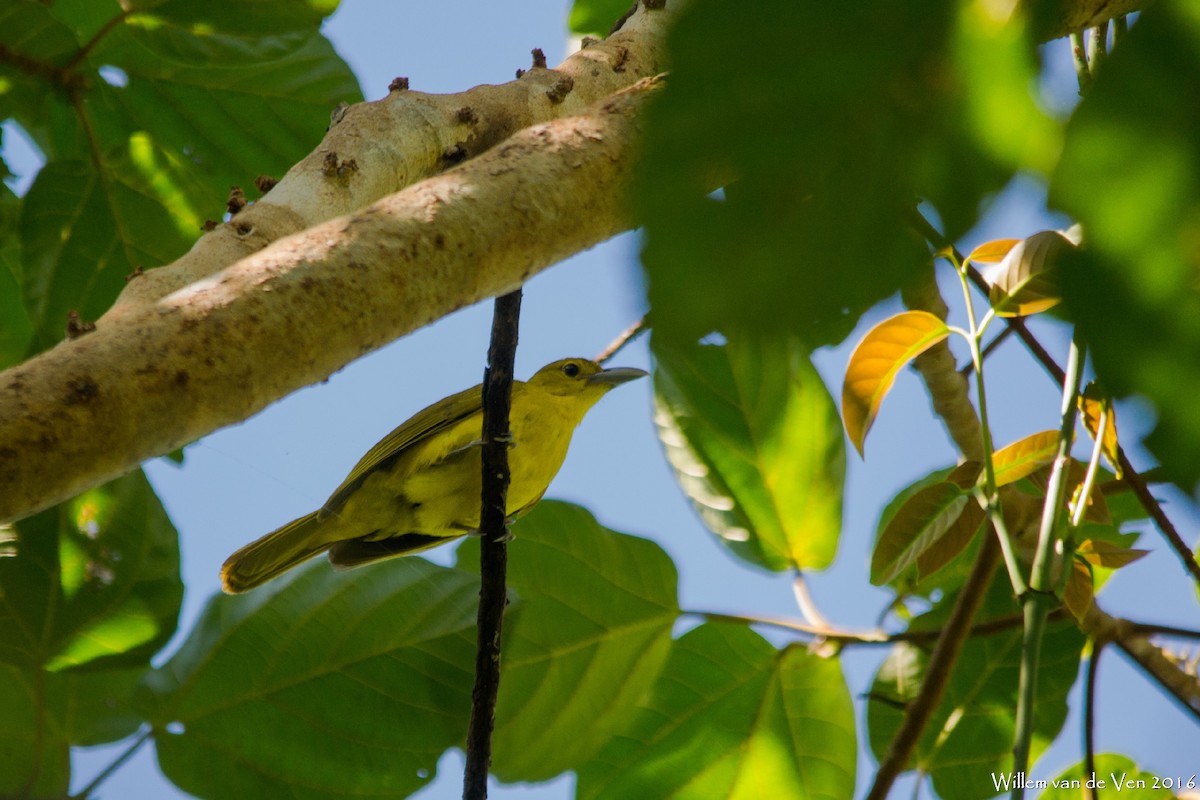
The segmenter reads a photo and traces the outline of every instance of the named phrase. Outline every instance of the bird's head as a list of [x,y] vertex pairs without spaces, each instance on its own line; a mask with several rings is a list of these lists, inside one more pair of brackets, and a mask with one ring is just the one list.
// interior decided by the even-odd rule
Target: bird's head
[[553,362],[543,367],[532,376],[528,383],[556,396],[582,396],[597,399],[615,386],[648,375],[646,371],[640,369],[619,367],[606,369],[597,363],[586,358],[569,358]]

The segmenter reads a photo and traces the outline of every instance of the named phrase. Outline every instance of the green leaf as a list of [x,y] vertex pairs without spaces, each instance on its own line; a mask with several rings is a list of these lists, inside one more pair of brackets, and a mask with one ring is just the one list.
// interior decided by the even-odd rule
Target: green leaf
[[958,486],[949,482],[940,482],[919,490],[903,504],[891,519],[876,544],[872,556],[870,579],[874,585],[889,584],[904,571],[914,564],[921,555],[953,527],[970,503],[975,501]]
[[137,23],[158,30],[165,26],[174,27],[179,35],[189,35],[198,40],[215,38],[224,33],[242,37],[268,40],[274,35],[299,31],[312,35],[319,27],[323,18],[335,11],[339,0],[213,0],[203,3],[197,3],[190,0],[166,0],[166,2],[142,3],[147,9],[133,19]]
[[960,5],[953,45],[955,73],[963,83],[964,112],[961,119],[981,153],[977,158],[984,160],[985,154],[1010,168],[1014,167],[1046,174],[1052,169],[1061,146],[1062,128],[1037,102],[1037,95],[1028,88],[1039,80],[1040,57],[1025,14],[1039,12],[1035,3],[1002,8],[983,2],[965,2]]
[[[963,552],[970,553],[984,515],[977,502],[969,502],[951,528],[918,557],[916,569],[909,568],[902,571],[890,582],[900,596],[913,595],[928,597],[935,592],[944,593],[957,590],[970,570],[969,558],[957,558]],[[875,532],[875,549],[900,509],[921,491],[940,483],[949,482],[965,492],[976,483],[981,467],[980,463],[968,461],[953,468],[946,468],[929,473],[900,490],[883,508]],[[952,563],[956,566],[952,569],[942,569]]]
[[646,234],[643,256],[656,334],[683,341],[734,328],[799,333],[811,347],[842,340],[865,309],[910,282],[928,262],[928,251],[908,224],[917,198],[934,203],[952,240],[974,224],[982,198],[1004,184],[1013,169],[999,166],[964,126],[964,90],[951,56],[958,3],[947,1],[917,4],[873,0],[857,3],[850,14],[842,4],[764,0],[748,15],[737,3],[699,0],[686,5],[670,35],[671,81],[662,99],[649,111],[645,158],[632,195]]
[[837,412],[828,391],[803,349],[793,340],[774,340],[743,334],[729,336],[725,345],[683,345],[654,336],[656,421],[660,439],[681,486],[708,527],[738,556],[768,569],[823,569],[830,564],[835,554],[841,526],[841,504],[845,466],[844,444]]
[[[1135,796],[1140,800],[1173,800],[1176,796],[1171,790],[1162,787],[1162,778],[1139,768],[1131,758],[1117,754],[1104,753],[1095,755],[1094,762],[1095,775],[1084,773],[1085,763],[1081,762],[1065,770],[1050,782],[1050,786],[1038,796],[1038,800],[1079,800],[1087,795],[1080,792],[1090,785],[1099,792],[1099,797],[1116,796]],[[1177,789],[1185,788],[1190,776],[1183,776],[1184,786],[1173,787]],[[1124,795],[1125,790],[1136,793]]]
[[758,800],[767,797],[839,800],[853,795],[855,783],[855,724],[853,708],[839,662],[808,653],[801,645],[778,651],[757,634],[742,626],[705,624],[689,632],[676,642],[662,676],[640,705],[639,713],[604,749],[595,760],[579,770],[577,797],[581,800],[604,800],[621,798]]
[[[22,360],[28,348],[33,329],[21,300],[20,277],[22,269],[20,243],[17,234],[17,224],[21,203],[6,185],[0,184],[0,370]],[[4,131],[0,131],[1,145]],[[4,163],[0,160],[0,173]]]
[[68,751],[71,746],[88,746],[119,740],[133,733],[142,721],[131,707],[131,694],[145,669],[65,673],[44,673],[36,680],[31,671],[0,663],[0,797],[19,796],[34,769],[38,769],[34,797],[64,797],[70,774]]
[[573,34],[607,35],[614,25],[634,4],[628,0],[574,0],[568,18],[568,28]]
[[0,641],[0,661],[34,669],[56,670],[86,665],[90,668],[143,665],[174,633],[182,595],[177,533],[143,474],[139,471],[89,491],[72,500],[15,523],[15,558],[0,558],[0,630],[9,632]]
[[[1018,677],[1021,655],[1020,609],[1012,598],[1007,576],[999,575],[992,583],[977,622],[1009,617],[1014,623],[1011,628],[967,639],[940,703],[917,745],[914,761],[907,766],[929,774],[940,797],[991,797],[996,793],[990,774],[1011,773]],[[1066,697],[1076,677],[1084,638],[1072,622],[1058,622],[1048,625],[1043,639],[1039,665],[1032,751],[1036,758],[1057,735],[1067,715]],[[872,751],[881,758],[900,723],[904,704],[914,699],[923,681],[928,658],[927,649],[906,642],[894,647],[877,674],[869,696],[867,726]],[[931,611],[913,620],[910,630],[936,630],[942,626],[956,597],[950,594]]]
[[62,339],[69,311],[76,311],[87,321],[95,320],[108,308],[135,268],[163,265],[182,253],[194,238],[200,222],[188,202],[189,191],[179,186],[191,180],[167,154],[156,150],[143,135],[135,135],[126,147],[107,155],[100,173],[83,161],[53,161],[41,170],[25,198],[20,223],[21,242],[26,268],[23,278],[25,301],[35,332],[37,349],[44,349]]
[[1110,58],[1071,120],[1062,156],[1051,186],[1051,201],[1083,223],[1087,248],[1063,263],[1064,304],[1087,341],[1098,377],[1118,397],[1137,392],[1152,403],[1157,425],[1145,441],[1171,479],[1190,495],[1200,480],[1200,419],[1193,400],[1200,395],[1200,306],[1197,278],[1200,273],[1200,251],[1195,244],[1196,221],[1200,212],[1200,107],[1193,99],[1200,95],[1200,6],[1187,2],[1157,4],[1143,12]]
[[[493,772],[505,782],[547,780],[592,758],[635,707],[637,701],[653,683],[668,653],[671,629],[678,615],[676,570],[668,556],[655,543],[602,528],[585,508],[546,500],[512,526],[516,539],[510,547],[508,584],[521,599],[520,609],[505,626],[503,670],[493,743]],[[465,569],[478,570],[478,543],[470,539],[459,548],[458,563]]]
[[444,750],[458,743],[466,730],[472,672],[478,583],[472,575],[409,557],[336,574],[323,559],[245,595],[214,597],[176,655],[147,681],[147,706],[154,725],[159,764],[166,775],[185,791],[203,797],[360,798],[364,796],[406,796],[428,783]]
[[116,115],[128,118],[122,124],[146,131],[156,145],[187,162],[209,187],[207,216],[217,217],[231,184],[246,186],[258,174],[280,175],[314,147],[329,124],[329,113],[340,101],[355,102],[363,99],[352,74],[323,36],[295,33],[245,41],[236,37],[214,37],[182,32],[176,26],[140,27],[132,25],[109,38],[91,59],[93,63],[113,63],[128,73],[128,85],[112,92]]
[[33,779],[34,796],[43,797],[65,796],[70,782],[70,764],[68,750],[57,736],[47,737],[39,743],[37,734],[39,710],[34,684],[28,673],[8,665],[0,664],[0,796],[17,797],[30,788],[28,782]]

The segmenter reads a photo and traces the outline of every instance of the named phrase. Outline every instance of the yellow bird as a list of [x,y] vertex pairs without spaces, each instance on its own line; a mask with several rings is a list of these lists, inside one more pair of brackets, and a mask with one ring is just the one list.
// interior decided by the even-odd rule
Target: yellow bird
[[[319,510],[312,512],[243,547],[229,557],[220,571],[224,591],[237,594],[255,587],[324,550],[335,567],[348,568],[391,557],[412,554],[477,531],[480,519],[482,408],[481,386],[475,386],[432,404],[395,429],[369,451]],[[588,411],[610,388],[648,374],[635,368],[604,368],[588,359],[574,358],[554,362],[540,369],[528,382],[513,381],[510,429],[513,441],[509,456],[511,478],[506,509],[510,521],[536,505],[564,462],[573,431]]]

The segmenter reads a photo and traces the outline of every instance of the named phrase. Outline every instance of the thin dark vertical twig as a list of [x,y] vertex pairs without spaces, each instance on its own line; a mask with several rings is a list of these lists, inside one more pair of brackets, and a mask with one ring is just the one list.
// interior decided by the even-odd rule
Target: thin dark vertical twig
[[496,299],[487,365],[482,391],[483,406],[482,487],[480,526],[481,547],[480,600],[477,622],[476,672],[467,740],[463,800],[482,800],[487,797],[487,781],[491,759],[491,741],[500,676],[502,622],[506,601],[507,537],[506,520],[506,499],[510,476],[508,463],[509,419],[518,324],[522,293],[519,289]]
[[1088,796],[1091,800],[1097,800],[1097,793],[1090,780],[1095,774],[1095,745],[1094,741],[1095,721],[1095,701],[1097,672],[1099,659],[1105,644],[1103,640],[1094,640],[1086,672],[1083,720],[1084,756],[1084,773],[1085,785],[1089,787]]

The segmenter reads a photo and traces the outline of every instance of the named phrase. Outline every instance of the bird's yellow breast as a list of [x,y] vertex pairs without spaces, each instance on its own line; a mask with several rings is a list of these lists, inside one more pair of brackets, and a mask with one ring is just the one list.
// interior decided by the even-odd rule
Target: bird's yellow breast
[[[337,516],[355,526],[352,531],[340,524],[334,538],[354,536],[375,540],[409,532],[441,537],[458,536],[478,529],[482,473],[481,453],[482,413],[474,413],[431,438],[415,443],[388,468],[382,468],[368,476],[361,487],[348,500]],[[565,461],[572,433],[592,403],[581,404],[576,397],[556,397],[525,384],[514,384],[510,426],[513,442],[509,452],[510,482],[507,498],[507,513],[511,516],[538,501]]]

